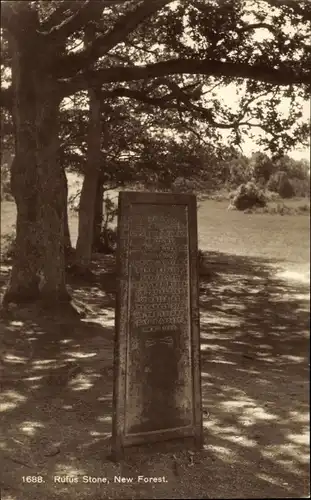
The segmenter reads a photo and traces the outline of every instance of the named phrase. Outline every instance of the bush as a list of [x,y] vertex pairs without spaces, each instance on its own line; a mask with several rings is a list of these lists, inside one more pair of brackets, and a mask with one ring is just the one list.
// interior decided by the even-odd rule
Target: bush
[[294,188],[293,186],[287,177],[283,177],[280,181],[278,191],[279,195],[283,198],[290,198],[294,196],[295,194]]
[[116,228],[106,227],[104,227],[101,232],[100,237],[100,252],[106,254],[111,254],[115,253],[116,249],[117,241],[117,232]]
[[299,179],[295,177],[290,179],[290,182],[294,190],[295,196],[296,197],[305,197],[310,198],[310,177],[309,177],[305,179]]
[[302,204],[304,205],[301,205],[297,207],[297,211],[298,213],[302,213],[309,214],[310,212],[310,205],[306,204]]
[[263,208],[257,208],[255,211],[256,214],[260,214],[281,215],[281,216],[288,215],[294,216],[297,215],[308,215],[310,212],[310,205],[306,204],[299,205],[295,206],[289,206],[282,202],[277,202],[279,203],[270,204]]
[[279,194],[277,192],[268,190],[269,189],[265,189],[265,195],[267,202],[275,202],[279,200],[280,198]]
[[276,207],[276,213],[282,215],[290,215],[294,212],[293,211],[290,207],[287,206],[283,203],[278,203]]
[[289,179],[286,173],[287,172],[280,171],[273,175],[272,175],[267,184],[267,189],[277,192],[282,198],[290,198],[294,196],[295,196],[295,190],[293,185]]
[[205,255],[203,251],[204,250],[198,249],[198,262],[199,268],[200,270],[203,265],[204,265]]
[[179,177],[175,179],[175,180],[172,184],[171,190],[174,192],[179,193],[191,193],[196,191],[196,184],[194,180],[190,180],[182,177]]
[[266,206],[267,202],[266,196],[262,190],[253,182],[248,182],[245,184],[241,184],[236,191],[232,194],[231,199],[231,206],[239,210],[244,211],[251,208],[256,207],[262,207]]
[[12,231],[12,232],[1,237],[2,241],[2,257],[3,261],[9,261],[14,257],[16,236],[15,229],[14,227]]
[[112,225],[117,215],[118,211],[118,205],[116,202],[115,198],[111,198],[108,193],[103,201],[104,201],[104,212],[100,237],[100,252],[106,254],[111,254],[116,251],[117,239],[117,230]]
[[206,196],[207,199],[213,200],[219,202],[228,201],[229,198],[230,200],[230,195],[232,195],[232,191],[231,193],[228,193],[228,191],[224,189],[222,190],[218,190],[218,191]]
[[6,164],[2,165],[1,166],[1,200],[4,201],[11,201],[14,199],[11,192],[10,173],[9,169]]

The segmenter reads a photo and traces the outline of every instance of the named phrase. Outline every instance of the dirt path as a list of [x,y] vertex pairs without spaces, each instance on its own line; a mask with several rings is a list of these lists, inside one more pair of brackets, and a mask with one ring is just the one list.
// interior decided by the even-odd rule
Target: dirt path
[[[193,454],[167,446],[163,453],[156,449],[131,451],[123,463],[114,464],[109,460],[111,424],[112,368],[114,324],[114,274],[102,275],[97,286],[72,284],[74,296],[87,305],[87,317],[82,321],[56,317],[40,317],[32,310],[13,311],[1,319],[2,382],[1,405],[1,500],[78,500],[190,498],[304,498],[309,496],[309,339],[309,301],[306,283],[281,278],[266,261],[222,254],[216,252],[208,256],[209,274],[201,279],[200,294],[201,317],[202,381],[205,443],[203,452]],[[165,478],[163,483],[137,482],[137,476]],[[57,477],[63,475],[71,476],[75,483],[59,483]],[[42,483],[27,482],[26,476],[42,476]],[[119,484],[114,476],[133,478],[133,482]],[[108,478],[108,485],[97,481],[102,477]]]

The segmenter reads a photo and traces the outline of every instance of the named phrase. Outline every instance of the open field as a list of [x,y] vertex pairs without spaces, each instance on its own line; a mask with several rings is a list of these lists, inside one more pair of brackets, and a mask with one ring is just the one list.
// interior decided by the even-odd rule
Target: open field
[[[265,257],[277,260],[280,264],[294,272],[308,273],[310,256],[310,218],[308,213],[300,215],[245,214],[241,212],[227,210],[228,202],[224,201],[205,200],[199,202],[198,220],[199,246],[203,251],[221,251],[229,254],[250,256]],[[3,202],[1,212],[1,236],[10,233],[15,222],[16,212],[15,202]],[[76,243],[78,228],[78,220],[76,212],[70,212],[69,222],[72,242]],[[308,200],[294,200],[286,200],[286,205],[294,207],[298,205],[307,204]]]
[[[2,380],[2,393],[0,397],[0,463],[2,500],[114,500],[177,498],[309,498],[310,427],[309,402],[309,316],[310,308],[308,279],[309,267],[309,219],[308,215],[292,216],[246,214],[226,210],[227,202],[201,201],[198,215],[200,248],[208,251],[200,279],[200,314],[204,449],[193,454],[170,446],[129,452],[125,460],[116,465],[109,460],[112,414],[113,354],[115,291],[114,261],[112,257],[104,257],[93,265],[98,278],[94,284],[80,283],[68,277],[69,287],[75,299],[86,305],[86,317],[82,320],[58,316],[38,315],[33,308],[13,309],[0,319],[0,344]],[[15,216],[14,204],[4,203],[2,213],[2,234],[9,232]],[[138,475],[165,477],[165,483],[138,483]],[[54,477],[63,474],[77,478],[75,484],[56,484]],[[83,482],[83,477],[108,477],[109,484]],[[24,483],[22,477],[42,476],[42,483]],[[4,266],[0,278],[0,293],[8,276],[9,269]],[[76,236],[77,219],[73,214],[70,223],[73,242]],[[115,483],[114,476],[134,478],[131,484]]]
[[[214,251],[221,251],[230,254],[269,258],[278,262],[280,266],[293,271],[301,271],[305,273],[310,269],[310,218],[308,214],[302,215],[295,215],[247,214],[242,212],[226,210],[227,202],[217,202],[209,200],[200,203],[200,207],[198,215],[199,245],[203,250]],[[286,201],[287,206],[298,204],[297,200]]]

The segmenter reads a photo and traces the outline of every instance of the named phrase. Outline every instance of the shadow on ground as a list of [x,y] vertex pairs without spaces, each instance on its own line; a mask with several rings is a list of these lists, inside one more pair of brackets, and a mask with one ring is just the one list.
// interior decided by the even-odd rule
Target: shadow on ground
[[[193,455],[181,451],[162,453],[133,453],[121,464],[109,462],[112,403],[112,370],[114,323],[113,271],[94,264],[94,271],[98,279],[88,285],[71,283],[74,298],[86,305],[86,317],[80,321],[62,317],[37,315],[33,309],[13,310],[1,319],[2,388],[1,405],[2,498],[13,500],[83,500],[146,498],[270,498],[308,497],[309,490],[309,298],[307,285],[281,280],[270,263],[262,260],[209,252],[206,259],[200,285],[202,381],[205,443],[204,450]],[[136,475],[167,477],[165,483],[136,483]],[[78,483],[70,484],[54,482],[60,474],[75,477]],[[118,475],[134,478],[133,484],[115,484],[113,478]],[[91,483],[83,476],[95,478],[109,477],[110,484]],[[42,475],[44,483],[23,482],[23,477]]]

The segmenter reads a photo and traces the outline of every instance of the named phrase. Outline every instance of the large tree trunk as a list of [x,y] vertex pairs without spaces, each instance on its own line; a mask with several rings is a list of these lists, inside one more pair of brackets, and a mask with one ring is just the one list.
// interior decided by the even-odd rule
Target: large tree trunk
[[[12,191],[17,207],[16,238],[15,253],[10,280],[3,301],[19,303],[40,298],[47,299],[49,304],[70,299],[65,283],[64,240],[64,216],[66,205],[66,188],[62,169],[58,161],[58,117],[60,98],[57,90],[44,70],[44,61],[48,56],[44,51],[37,26],[36,14],[25,1],[23,10],[21,6],[14,36],[11,36],[13,107],[16,149],[16,155],[12,165],[11,174]],[[38,45],[42,50],[38,52]]]
[[39,296],[39,275],[41,254],[38,233],[38,219],[37,215],[38,197],[38,184],[36,158],[36,140],[34,127],[36,119],[36,105],[35,84],[32,65],[28,64],[27,51],[24,52],[15,38],[10,37],[10,50],[12,58],[12,86],[14,94],[13,109],[13,117],[15,137],[15,157],[11,166],[11,190],[17,206],[16,233],[15,249],[12,269],[9,284],[4,297],[4,302],[18,302],[31,301]]
[[[93,240],[95,207],[97,189],[100,177],[101,139],[101,105],[100,100],[101,96],[100,87],[97,87],[88,89],[89,103],[88,143],[87,159],[86,166],[80,199],[79,212],[78,236],[76,248],[76,264],[82,271],[87,270],[91,262]],[[85,28],[84,39],[85,48],[93,41],[95,36],[94,25],[90,24]]]
[[14,302],[18,303],[27,301],[31,301],[39,297],[39,289],[40,251],[40,243],[38,234],[36,176],[35,161],[33,154],[34,151],[29,148],[28,153],[24,157],[17,153],[11,168],[11,190],[15,200],[17,208],[16,229],[16,236],[12,269],[9,284],[4,296],[4,302]]
[[100,252],[102,247],[101,237],[103,218],[103,205],[104,187],[102,182],[99,178],[96,193],[95,207],[94,222],[93,235],[92,252]]
[[40,124],[37,133],[37,142],[38,148],[37,153],[39,181],[39,226],[42,245],[42,270],[41,293],[43,298],[51,302],[65,301],[69,299],[69,295],[66,289],[65,278],[65,255],[64,244],[65,214],[67,210],[67,202],[66,179],[63,169],[58,160],[59,143],[58,130],[58,123],[59,103],[56,95],[46,90],[41,83],[42,94],[40,100],[42,107],[41,116],[36,119]]
[[68,216],[68,209],[66,206],[66,209],[64,213],[64,247],[66,263],[69,260],[73,253],[73,250],[71,240],[69,225]]
[[72,255],[73,251],[70,234],[68,215],[68,186],[67,177],[64,170],[62,169],[63,176],[65,187],[65,199],[66,201],[64,209],[64,245],[65,257],[67,263],[68,261]]
[[79,267],[84,268],[88,268],[91,262],[94,226],[95,205],[97,189],[100,178],[101,135],[101,116],[99,92],[94,89],[89,89],[89,104],[90,108],[89,119],[88,142],[88,153],[87,162],[80,200],[79,209],[79,218],[78,237],[76,249],[76,262]]

